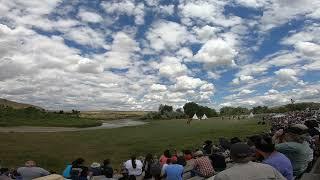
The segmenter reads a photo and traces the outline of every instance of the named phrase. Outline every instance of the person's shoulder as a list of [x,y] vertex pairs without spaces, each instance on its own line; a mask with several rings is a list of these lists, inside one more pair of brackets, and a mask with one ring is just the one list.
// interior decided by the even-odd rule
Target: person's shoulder
[[25,167],[19,167],[18,169],[17,167],[17,172],[21,171],[25,169]]

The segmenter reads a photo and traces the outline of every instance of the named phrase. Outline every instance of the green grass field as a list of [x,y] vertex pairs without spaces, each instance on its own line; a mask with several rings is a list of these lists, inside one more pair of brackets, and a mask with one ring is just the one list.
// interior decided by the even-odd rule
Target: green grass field
[[39,109],[28,107],[30,108],[21,109],[5,108],[1,107],[0,110],[0,127],[19,126],[35,126],[58,127],[76,127],[80,128],[87,127],[92,127],[101,125],[101,122],[95,119],[85,118],[80,118],[77,114],[65,113],[61,114],[57,113],[44,111]]
[[220,120],[217,118],[198,122],[192,122],[191,125],[187,125],[185,120],[170,120],[154,121],[144,126],[128,127],[113,129],[98,130],[77,132],[53,133],[0,133],[0,158],[2,167],[15,167],[23,164],[25,160],[32,159],[37,161],[39,165],[50,170],[61,172],[65,165],[69,162],[78,157],[82,157],[86,159],[88,164],[94,161],[100,162],[106,158],[110,158],[117,169],[121,162],[129,158],[131,154],[140,155],[144,155],[149,152],[159,155],[167,148],[181,150],[187,148],[193,149],[201,146],[202,142],[208,139],[215,140],[220,137],[230,138],[236,136],[242,137],[266,131],[268,126],[258,126],[255,120]]

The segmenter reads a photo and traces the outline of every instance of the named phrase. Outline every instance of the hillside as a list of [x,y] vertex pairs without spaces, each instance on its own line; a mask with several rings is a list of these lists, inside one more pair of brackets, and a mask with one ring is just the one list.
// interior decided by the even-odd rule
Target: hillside
[[43,108],[29,104],[21,103],[13,101],[12,101],[5,99],[0,98],[0,107],[1,105],[11,107],[15,109],[22,109],[30,107],[33,107],[39,109],[43,109]]

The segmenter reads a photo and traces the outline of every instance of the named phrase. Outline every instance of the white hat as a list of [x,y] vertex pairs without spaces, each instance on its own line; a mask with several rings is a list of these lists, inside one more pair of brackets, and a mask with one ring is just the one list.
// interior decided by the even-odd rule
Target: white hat
[[101,165],[98,163],[97,162],[94,162],[91,164],[91,168],[99,168]]

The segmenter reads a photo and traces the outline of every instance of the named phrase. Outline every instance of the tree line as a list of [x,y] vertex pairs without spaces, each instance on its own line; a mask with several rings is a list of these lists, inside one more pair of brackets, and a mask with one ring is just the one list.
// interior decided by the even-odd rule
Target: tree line
[[218,112],[213,108],[208,107],[200,105],[194,102],[188,102],[181,108],[174,110],[173,106],[162,104],[159,107],[157,112],[151,112],[144,116],[144,119],[175,119],[192,118],[195,113],[198,117],[202,117],[205,113],[207,117],[228,116],[247,115],[251,113],[255,114],[274,113],[283,113],[293,111],[302,111],[308,109],[312,110],[314,109],[318,110],[320,107],[320,103],[309,102],[297,103],[288,104],[281,106],[274,107],[262,106],[257,106],[250,109],[243,107],[233,107],[229,106],[223,107]]

